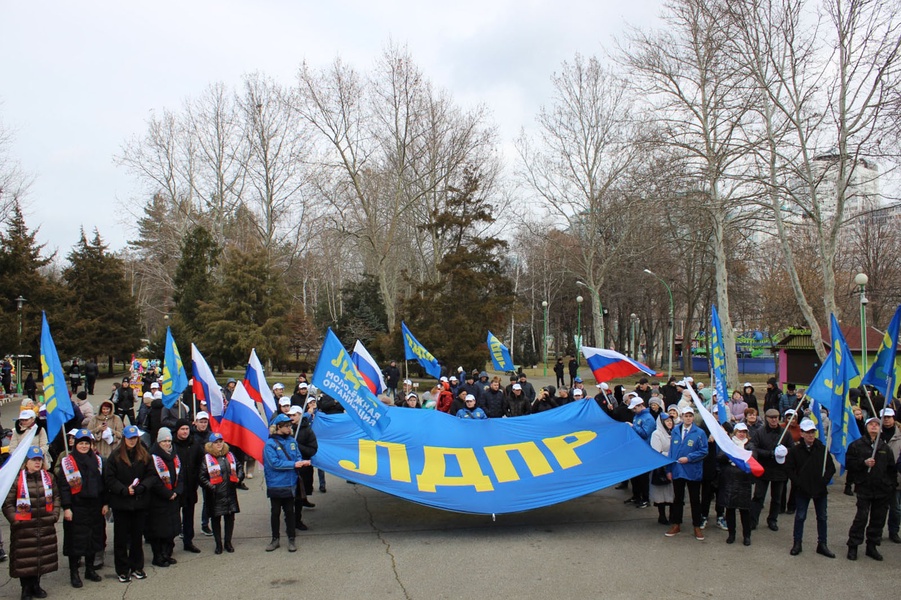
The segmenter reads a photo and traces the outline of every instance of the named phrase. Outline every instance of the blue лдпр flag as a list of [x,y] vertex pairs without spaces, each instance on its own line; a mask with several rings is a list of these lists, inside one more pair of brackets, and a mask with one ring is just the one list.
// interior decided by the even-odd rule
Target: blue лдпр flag
[[513,362],[509,350],[498,338],[488,331],[487,342],[492,362],[495,370],[505,372],[514,370]]
[[885,398],[892,398],[895,390],[895,363],[899,331],[899,325],[901,325],[901,306],[898,307],[885,333],[875,361],[860,382],[865,385],[871,385],[880,391]]
[[712,362],[714,377],[714,385],[717,395],[718,417],[720,424],[725,423],[728,419],[726,404],[728,397],[725,361],[725,351],[722,336],[722,327],[716,306],[713,305],[711,315],[711,346]]
[[170,408],[175,405],[184,390],[188,384],[188,380],[179,352],[172,336],[170,328],[167,326],[166,341],[164,359],[164,364],[161,381],[161,391],[163,395],[163,403],[166,408]]
[[329,327],[311,382],[323,392],[334,398],[345,408],[347,413],[370,439],[379,440],[390,421],[387,407],[370,391],[364,378],[354,365],[349,354]]
[[61,365],[56,348],[51,335],[46,315],[42,311],[42,328],[40,344],[40,355],[42,370],[42,380],[44,396],[44,408],[46,412],[47,431],[48,439],[52,441],[62,429],[65,423],[74,417],[74,410],[66,384],[66,378]]
[[437,360],[412,334],[403,321],[402,323],[402,334],[404,343],[405,355],[405,360],[417,360],[421,366],[425,369],[426,373],[439,380],[441,369]]

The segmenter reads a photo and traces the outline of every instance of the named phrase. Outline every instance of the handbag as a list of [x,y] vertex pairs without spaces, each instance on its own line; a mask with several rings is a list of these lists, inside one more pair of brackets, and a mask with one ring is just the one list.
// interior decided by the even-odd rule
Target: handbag
[[665,485],[671,482],[668,479],[665,467],[658,467],[651,472],[651,483],[654,485]]

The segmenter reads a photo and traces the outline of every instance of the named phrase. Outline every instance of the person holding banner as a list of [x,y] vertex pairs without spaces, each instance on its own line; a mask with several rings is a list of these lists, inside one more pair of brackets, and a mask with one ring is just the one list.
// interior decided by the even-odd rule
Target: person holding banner
[[879,437],[881,423],[879,417],[872,417],[866,421],[867,435],[852,442],[847,451],[846,462],[848,477],[854,481],[857,498],[857,511],[849,530],[847,559],[856,561],[858,546],[866,540],[866,555],[878,561],[884,560],[877,548],[880,545],[891,498],[897,485],[897,469],[894,455],[888,445]]
[[700,541],[705,540],[701,525],[701,506],[700,495],[704,460],[708,452],[707,434],[699,427],[694,425],[694,410],[690,405],[681,410],[682,423],[672,431],[669,457],[677,462],[667,466],[668,478],[673,482],[674,492],[673,507],[670,520],[671,527],[665,534],[668,538],[681,533],[686,487],[688,492],[695,537]]
[[293,439],[291,419],[285,415],[277,415],[270,429],[272,433],[266,443],[264,451],[264,469],[267,491],[270,502],[270,521],[272,538],[265,550],[270,553],[280,547],[279,525],[282,513],[284,513],[289,552],[296,552],[295,538],[296,534],[295,496],[298,479],[297,469],[311,464],[309,460],[303,460],[297,442]]
[[[751,545],[751,521],[750,514],[752,490],[752,476],[734,464],[725,452],[718,450],[717,459],[721,467],[720,471],[717,498],[717,504],[726,508],[725,514],[728,532],[726,543],[731,544],[735,542],[737,525],[736,520],[736,509],[740,516],[743,538],[743,543],[746,547]],[[733,427],[732,443],[739,447],[754,452],[753,443],[749,441],[748,428],[745,423],[738,423]]]
[[47,593],[40,585],[40,576],[58,570],[58,544],[55,524],[60,516],[60,493],[52,477],[44,468],[44,453],[40,447],[33,446],[28,449],[23,466],[16,481],[12,486],[2,506],[4,516],[9,521],[11,535],[9,556],[11,577],[20,579],[23,600],[29,600],[33,597],[46,599]]

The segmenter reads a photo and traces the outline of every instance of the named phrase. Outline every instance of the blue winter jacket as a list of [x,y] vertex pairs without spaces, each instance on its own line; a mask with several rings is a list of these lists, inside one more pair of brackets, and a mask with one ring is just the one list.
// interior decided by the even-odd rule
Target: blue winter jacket
[[293,496],[298,477],[294,464],[298,461],[303,460],[300,450],[296,441],[292,436],[272,435],[267,441],[264,448],[264,469],[267,488],[267,497],[278,497]]
[[671,437],[671,443],[668,457],[674,460],[684,457],[688,458],[689,463],[683,464],[676,462],[667,466],[668,472],[672,473],[673,479],[683,479],[691,481],[701,481],[703,476],[703,464],[708,452],[708,435],[696,423],[692,426],[687,436],[683,436],[683,423],[673,429]]
[[457,412],[456,417],[460,418],[469,419],[486,419],[488,418],[485,412],[480,408],[476,408],[472,410],[462,408]]
[[644,440],[650,444],[650,437],[656,429],[656,421],[649,409],[646,408],[640,412],[634,415],[632,423],[634,431]]

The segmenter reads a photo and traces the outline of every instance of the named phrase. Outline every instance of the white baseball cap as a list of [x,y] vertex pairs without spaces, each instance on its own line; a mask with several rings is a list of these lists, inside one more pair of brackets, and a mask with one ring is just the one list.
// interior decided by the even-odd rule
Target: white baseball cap
[[150,385],[150,389],[157,389],[160,387],[158,382],[152,382]]
[[572,395],[575,397],[577,396],[581,397],[583,394],[583,393],[582,389],[578,388],[574,388],[572,391]]
[[511,389],[514,390],[522,390],[522,386],[520,384],[516,383],[514,384],[513,384]]
[[278,402],[280,406],[286,406],[291,404],[291,402],[290,398],[285,397],[281,397]]
[[284,385],[281,383],[275,383],[272,387],[273,390],[280,389],[284,390]]
[[682,415],[689,413],[694,414],[695,412],[693,408],[689,406],[682,408],[681,413]]
[[298,414],[302,414],[303,410],[301,406],[294,405],[290,409],[289,408],[288,415]]
[[879,412],[880,416],[880,417],[884,417],[889,416],[894,417],[895,415],[895,411],[891,408],[885,408]]
[[748,428],[746,424],[742,422],[740,422],[735,424],[733,431],[748,431]]
[[408,379],[405,379],[403,382],[403,384],[408,385],[412,385],[412,381]]
[[808,419],[801,420],[800,427],[801,431],[812,431],[816,430],[816,425],[812,420]]
[[628,407],[630,409],[632,409],[640,405],[644,405],[644,401],[641,397],[637,396],[634,396],[630,401]]
[[195,416],[195,420],[200,420],[205,419],[209,420],[209,418],[210,418],[208,413],[204,411],[199,411]]
[[308,389],[308,384],[304,382],[301,383],[297,385],[298,389]]

